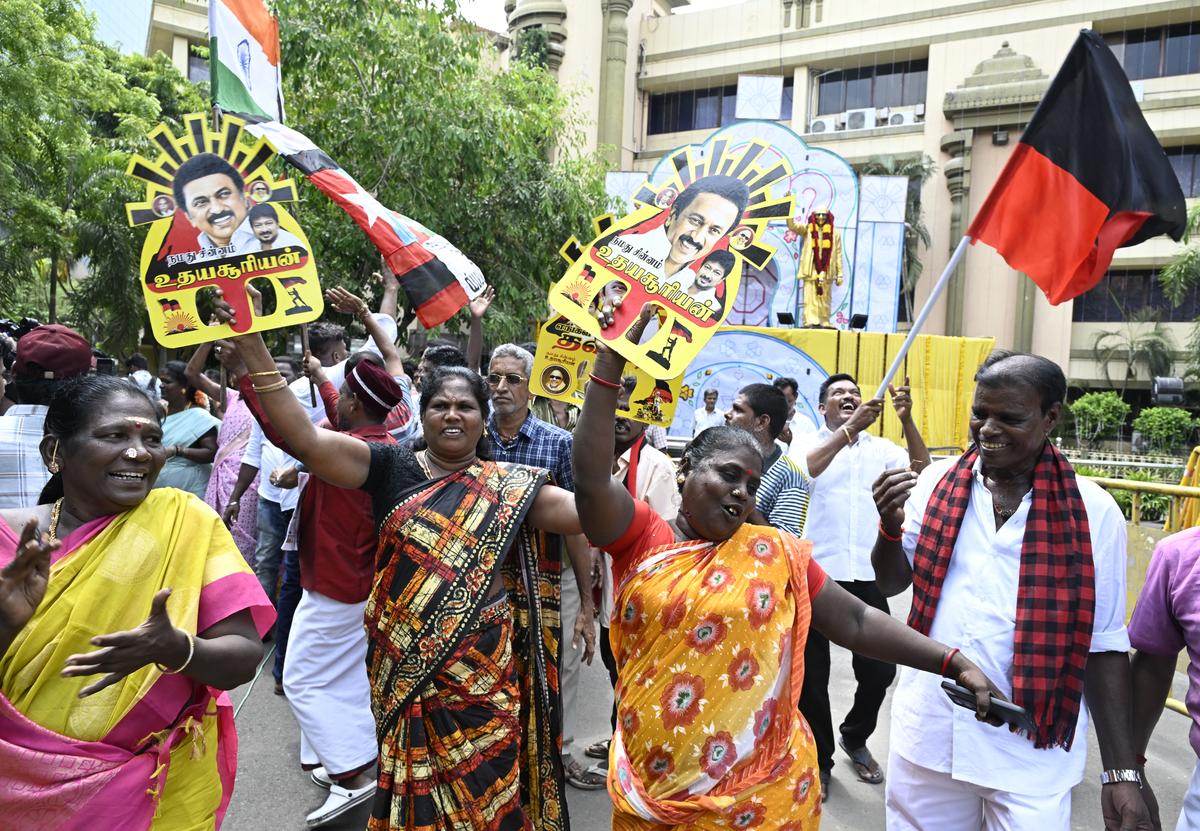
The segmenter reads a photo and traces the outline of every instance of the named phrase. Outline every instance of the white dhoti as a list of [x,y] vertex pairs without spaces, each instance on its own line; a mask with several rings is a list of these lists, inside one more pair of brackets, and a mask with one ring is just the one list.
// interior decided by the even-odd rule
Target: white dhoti
[[1189,787],[1184,796],[1182,808],[1175,831],[1200,831],[1200,759],[1197,764],[1190,781]]
[[303,766],[323,765],[331,776],[349,772],[369,764],[377,758],[378,748],[366,665],[367,639],[364,624],[365,602],[350,604],[340,602],[306,589],[296,610],[289,639],[283,683],[288,702],[301,729],[300,761]]
[[892,752],[888,758],[886,796],[886,828],[890,831],[976,831],[1070,831],[1071,790],[1047,796],[1022,795],[955,780],[948,774],[917,765]]

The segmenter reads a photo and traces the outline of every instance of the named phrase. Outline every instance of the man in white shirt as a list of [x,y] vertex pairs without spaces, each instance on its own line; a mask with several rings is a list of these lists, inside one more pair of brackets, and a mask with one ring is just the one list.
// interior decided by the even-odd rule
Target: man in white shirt
[[[819,411],[825,422],[801,447],[801,461],[810,480],[811,491],[803,537],[813,542],[813,557],[833,580],[867,604],[888,613],[888,602],[877,586],[870,558],[879,518],[871,493],[872,484],[884,470],[911,464],[917,470],[928,464],[928,452],[912,417],[908,386],[892,391],[892,403],[904,429],[907,451],[890,441],[866,432],[881,414],[883,399],[863,400],[856,380],[841,372],[826,379],[819,389]],[[852,663],[857,685],[853,704],[839,728],[838,743],[849,756],[860,780],[872,784],[883,783],[883,772],[865,744],[877,726],[878,713],[895,674],[894,665],[854,655]],[[835,742],[828,692],[830,661],[829,642],[819,632],[810,631],[805,653],[805,678],[799,706],[812,730],[817,747],[823,800],[828,798]]]
[[283,249],[289,246],[305,247],[299,238],[286,230],[281,229],[276,208],[268,203],[263,203],[250,209],[247,220],[253,236],[236,252],[240,254],[255,253]]
[[1125,614],[1125,524],[1115,501],[1096,484],[1078,477],[1047,437],[1057,423],[1067,389],[1062,369],[1040,356],[994,352],[979,370],[970,423],[973,446],[964,456],[937,463],[919,476],[903,468],[886,471],[874,486],[880,521],[872,558],[881,590],[890,596],[913,584],[911,627],[965,652],[1038,726],[1034,735],[982,729],[972,716],[952,704],[937,685],[904,670],[893,700],[887,807],[888,829],[987,829],[1065,831],[1071,827],[1071,790],[1082,778],[1086,760],[1088,712],[1094,722],[1103,763],[1101,798],[1105,829],[1149,828],[1149,815],[1141,795],[1130,725],[1131,682]]
[[715,388],[709,388],[703,392],[704,407],[696,412],[694,418],[693,438],[710,427],[723,425],[725,421],[725,413],[715,407],[719,398],[719,391]]

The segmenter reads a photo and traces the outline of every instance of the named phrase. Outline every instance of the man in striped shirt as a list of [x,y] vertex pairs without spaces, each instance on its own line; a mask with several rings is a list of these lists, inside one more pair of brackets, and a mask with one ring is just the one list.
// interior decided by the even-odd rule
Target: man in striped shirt
[[804,529],[808,502],[808,480],[803,471],[802,466],[788,457],[776,440],[786,424],[789,405],[783,392],[775,386],[764,384],[750,384],[739,391],[726,417],[727,424],[745,429],[756,438],[763,456],[763,474],[756,497],[757,508],[767,523],[799,537]]

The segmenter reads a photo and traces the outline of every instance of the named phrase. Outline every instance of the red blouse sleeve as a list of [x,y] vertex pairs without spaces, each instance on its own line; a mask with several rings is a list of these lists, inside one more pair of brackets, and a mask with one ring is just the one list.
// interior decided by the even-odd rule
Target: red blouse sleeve
[[337,413],[337,406],[340,398],[340,394],[336,387],[327,379],[320,384],[318,390],[324,405],[327,418],[334,429],[338,429],[338,425],[339,419]]
[[634,504],[634,514],[629,526],[619,538],[605,547],[605,551],[613,560],[613,570],[614,580],[619,583],[623,577],[625,572],[641,553],[651,548],[674,541],[674,533],[667,522],[663,519],[644,501],[636,500]]

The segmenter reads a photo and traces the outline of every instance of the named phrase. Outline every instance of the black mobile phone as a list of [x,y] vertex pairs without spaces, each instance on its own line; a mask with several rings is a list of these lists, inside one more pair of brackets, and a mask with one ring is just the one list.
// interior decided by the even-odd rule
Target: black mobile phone
[[[993,694],[988,713],[996,716],[1007,724],[1029,732],[1036,732],[1037,726],[1028,712],[1013,703],[997,699]],[[953,703],[959,706],[972,711],[976,711],[976,698],[974,693],[949,679],[941,681],[941,686]]]

